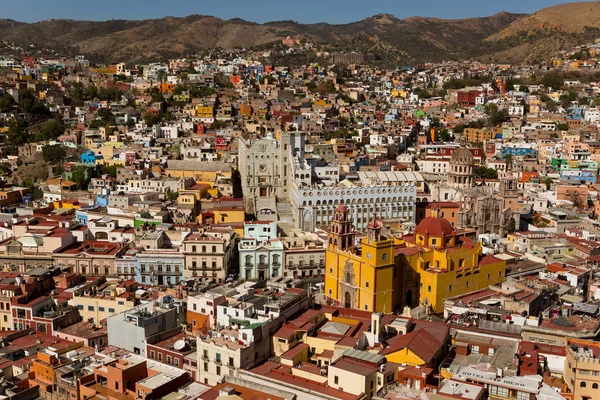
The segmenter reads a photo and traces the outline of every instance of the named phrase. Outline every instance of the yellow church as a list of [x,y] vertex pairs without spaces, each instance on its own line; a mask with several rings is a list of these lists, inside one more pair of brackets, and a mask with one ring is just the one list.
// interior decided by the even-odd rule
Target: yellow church
[[456,232],[447,220],[434,216],[426,218],[417,225],[414,233],[398,239],[387,238],[382,235],[383,223],[374,217],[367,229],[367,237],[356,243],[349,210],[341,204],[335,212],[328,238],[328,246],[326,254],[325,299],[330,303],[348,308],[388,313],[401,311],[403,306],[417,307],[424,304],[433,313],[443,313],[443,302],[445,298],[472,292],[503,281],[506,265],[504,261],[492,256],[482,256],[482,243],[473,241],[462,232]]
[[443,313],[444,299],[455,296],[479,290],[501,282],[505,279],[506,262],[491,255],[482,255],[482,242],[475,242],[462,233],[457,233],[446,219],[435,216],[431,216],[422,220],[416,228],[414,235],[409,235],[398,241],[400,245],[396,250],[397,257],[401,258],[401,265],[412,270],[406,275],[418,278],[418,289],[409,288],[406,293],[406,304],[412,306],[423,305],[428,306],[430,311],[436,313]]
[[328,247],[326,253],[325,296],[331,303],[345,307],[363,310],[389,313],[400,310],[402,301],[400,289],[402,282],[399,266],[395,263],[394,250],[394,243],[392,239],[385,238],[381,236],[382,223],[375,218],[368,224],[367,237],[362,239],[360,246],[357,246],[349,209],[340,204],[335,212],[328,238]]

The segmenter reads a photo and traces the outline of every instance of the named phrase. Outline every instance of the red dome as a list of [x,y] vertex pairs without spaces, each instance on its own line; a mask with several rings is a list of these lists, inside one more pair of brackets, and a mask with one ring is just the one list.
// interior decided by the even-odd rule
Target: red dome
[[339,212],[346,212],[347,210],[347,208],[342,204],[340,204],[336,209],[336,213]]
[[415,229],[415,233],[423,235],[427,234],[431,236],[441,237],[450,236],[454,235],[454,230],[451,225],[450,222],[443,218],[427,217],[421,221]]

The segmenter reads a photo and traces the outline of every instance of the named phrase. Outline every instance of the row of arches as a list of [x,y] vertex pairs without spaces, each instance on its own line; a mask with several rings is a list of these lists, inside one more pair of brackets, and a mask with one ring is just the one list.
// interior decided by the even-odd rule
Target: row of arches
[[361,204],[374,203],[389,203],[408,202],[412,203],[414,201],[408,196],[402,197],[376,198],[371,197],[369,198],[350,199],[346,200],[345,199],[337,200],[339,199],[321,200],[314,201],[314,205],[312,200],[304,201],[302,205],[305,207],[308,206],[319,206],[344,204],[347,205]]

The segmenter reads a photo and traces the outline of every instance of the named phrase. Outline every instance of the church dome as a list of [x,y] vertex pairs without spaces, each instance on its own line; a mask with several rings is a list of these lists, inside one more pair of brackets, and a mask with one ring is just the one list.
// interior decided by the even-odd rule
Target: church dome
[[443,218],[429,217],[425,217],[418,225],[415,230],[416,234],[433,236],[438,237],[454,236],[454,230],[451,225],[450,222]]
[[450,162],[452,164],[465,164],[470,165],[474,163],[474,159],[472,154],[467,148],[463,147],[462,147],[458,149],[451,155]]
[[336,213],[340,213],[339,212],[343,213],[347,211],[347,207],[346,207],[342,204],[340,204],[336,209]]
[[369,229],[379,229],[383,228],[383,223],[382,221],[377,219],[376,215],[374,215],[368,226]]

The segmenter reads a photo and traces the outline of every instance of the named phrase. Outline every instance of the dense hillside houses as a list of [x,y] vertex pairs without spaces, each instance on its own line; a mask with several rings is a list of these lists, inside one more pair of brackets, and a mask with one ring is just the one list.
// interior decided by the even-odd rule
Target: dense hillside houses
[[[362,53],[331,54],[302,37],[289,36],[271,50],[251,48],[213,51],[161,62],[105,64],[22,49],[0,58],[0,273],[1,396],[13,399],[81,400],[102,399],[421,399],[598,400],[600,339],[600,200],[596,189],[600,156],[600,54],[598,41],[585,43],[532,64],[494,64],[475,61],[452,61],[388,68]],[[318,62],[284,61],[305,51],[319,51]]]

